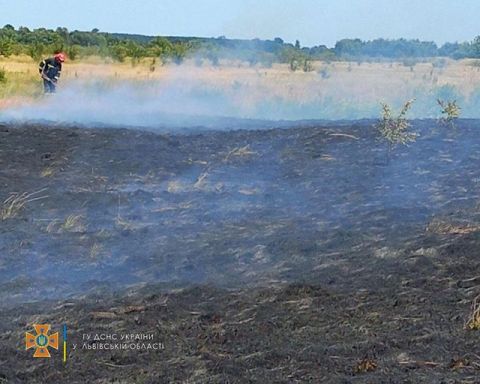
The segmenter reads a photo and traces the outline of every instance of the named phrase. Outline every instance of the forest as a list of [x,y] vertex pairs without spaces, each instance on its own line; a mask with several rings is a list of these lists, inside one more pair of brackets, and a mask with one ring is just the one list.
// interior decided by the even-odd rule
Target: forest
[[0,55],[6,57],[13,55],[25,54],[38,61],[45,54],[61,51],[66,52],[70,60],[91,56],[99,56],[122,62],[128,57],[136,61],[147,57],[159,59],[161,63],[172,62],[180,65],[186,58],[195,58],[199,65],[205,60],[216,66],[221,59],[242,60],[254,65],[259,63],[268,66],[274,63],[289,63],[292,69],[308,69],[312,60],[335,61],[335,60],[368,61],[395,60],[409,58],[449,57],[455,59],[480,57],[480,36],[475,37],[472,41],[447,43],[439,47],[435,42],[421,41],[417,39],[377,39],[366,41],[357,38],[340,40],[331,48],[321,44],[311,47],[302,46],[299,40],[289,44],[279,37],[269,40],[254,39],[250,40],[232,39],[223,36],[212,38],[161,36],[150,36],[102,32],[95,28],[90,31],[70,31],[62,26],[55,29],[38,28],[32,30],[26,27],[16,28],[8,23],[0,31]]

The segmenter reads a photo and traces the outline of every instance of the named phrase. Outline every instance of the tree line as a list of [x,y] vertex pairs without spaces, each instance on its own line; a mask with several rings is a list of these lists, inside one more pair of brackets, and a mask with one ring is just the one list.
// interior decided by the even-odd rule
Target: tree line
[[54,30],[41,28],[31,30],[26,27],[15,28],[11,25],[5,25],[0,31],[0,55],[6,57],[13,55],[26,54],[36,61],[45,55],[60,51],[65,51],[72,61],[80,57],[96,55],[122,62],[128,57],[134,63],[144,58],[158,59],[163,64],[167,62],[181,63],[187,58],[194,58],[196,63],[201,65],[206,59],[216,66],[221,59],[236,59],[249,62],[252,66],[258,63],[268,66],[276,62],[289,63],[292,70],[301,69],[307,71],[311,69],[310,61],[315,60],[331,61],[336,60],[391,59],[435,57],[450,57],[455,59],[480,57],[480,35],[470,42],[456,43],[447,43],[439,47],[433,42],[402,39],[377,39],[369,41],[358,39],[343,39],[337,42],[333,48],[328,48],[324,45],[303,48],[298,40],[293,44],[284,42],[280,37],[270,40],[255,39],[251,40],[228,39],[223,36],[215,38],[181,37],[168,36],[164,37],[100,32],[97,28],[90,31],[73,31],[60,27]]

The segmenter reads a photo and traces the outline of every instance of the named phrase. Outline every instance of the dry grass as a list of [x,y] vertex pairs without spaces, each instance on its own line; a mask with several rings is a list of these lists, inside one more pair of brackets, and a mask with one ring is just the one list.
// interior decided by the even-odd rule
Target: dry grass
[[465,325],[466,330],[479,330],[480,328],[480,295],[474,299],[474,300],[472,304],[472,308],[470,316]]
[[58,220],[53,220],[47,225],[46,229],[47,233],[53,233],[58,232],[57,226],[58,222]]
[[95,242],[91,247],[89,251],[89,257],[92,259],[96,259],[101,253],[103,248],[99,243]]
[[[457,88],[463,96],[468,97],[480,84],[480,72],[478,68],[471,65],[469,60],[454,61],[448,59],[445,68],[432,68],[432,63],[417,63],[414,72],[400,63],[363,63],[359,66],[346,62],[338,62],[330,64],[318,62],[313,63],[314,71],[306,73],[301,71],[291,72],[286,64],[275,64],[270,68],[252,67],[245,63],[233,62],[222,62],[218,68],[207,65],[198,68],[190,59],[182,66],[169,65],[157,68],[154,73],[150,71],[150,60],[145,60],[133,67],[130,62],[116,63],[95,56],[77,61],[67,62],[62,73],[61,86],[80,81],[113,84],[127,80],[149,83],[153,81],[158,82],[167,87],[178,84],[180,80],[186,87],[185,91],[203,89],[215,92],[219,90],[238,102],[238,106],[243,110],[255,109],[258,104],[265,102],[265,94],[272,100],[278,99],[301,104],[313,102],[320,103],[334,96],[338,100],[348,99],[349,103],[355,103],[361,105],[374,105],[380,98],[391,104],[400,98],[407,99],[411,97],[413,91],[449,84]],[[0,66],[6,70],[7,83],[0,90],[0,100],[18,96],[38,97],[41,93],[41,84],[37,71],[37,63],[26,57],[0,58]],[[317,72],[323,67],[328,68],[330,78],[324,78]]]
[[45,168],[44,168],[41,173],[41,177],[52,177],[54,175],[55,171],[56,170],[52,167],[50,166]]
[[[45,177],[46,178],[51,177],[64,170],[64,164],[68,162],[68,160],[69,160],[67,156],[62,156],[58,158],[55,157],[52,162],[50,159],[45,165],[40,174],[41,177]],[[99,184],[105,183],[106,181],[102,179],[102,177],[98,176],[100,177],[95,177],[95,181]]]
[[375,371],[378,367],[378,365],[374,360],[370,359],[364,359],[357,363],[357,364],[354,368],[354,372],[357,373],[363,373]]
[[50,222],[46,228],[46,232],[49,233],[78,232],[79,233],[85,232],[86,227],[83,221],[83,215],[76,215],[72,214],[68,216],[63,220],[59,219],[55,219]]
[[46,189],[42,189],[32,193],[23,192],[25,193],[13,193],[5,200],[3,202],[0,208],[0,219],[5,220],[13,218],[18,216],[24,209],[28,203],[39,200],[47,198],[49,196],[38,196],[42,193],[46,191]]
[[167,185],[167,191],[170,193],[179,193],[185,190],[185,187],[181,181],[177,180],[171,180],[173,181],[169,181]]
[[239,157],[247,157],[256,154],[256,152],[251,150],[249,145],[245,145],[247,146],[235,148],[228,153],[224,160],[224,162],[228,161],[230,158],[234,156]]
[[468,225],[460,225],[448,222],[435,218],[428,224],[426,229],[428,233],[429,232],[439,234],[467,234],[475,232],[480,231],[480,226]]
[[207,178],[209,174],[208,171],[205,171],[199,176],[194,184],[194,188],[197,189],[201,189],[205,186],[206,178]]
[[116,226],[120,229],[126,231],[133,230],[134,228],[134,224],[118,215],[116,218],[115,223]]
[[85,228],[85,226],[82,221],[83,221],[83,217],[82,215],[78,215],[70,214],[64,221],[60,226],[59,229],[62,232],[84,232]]

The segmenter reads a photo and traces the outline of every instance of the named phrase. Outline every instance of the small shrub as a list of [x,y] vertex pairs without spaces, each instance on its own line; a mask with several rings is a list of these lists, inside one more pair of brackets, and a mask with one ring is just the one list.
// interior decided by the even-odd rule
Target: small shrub
[[380,121],[377,125],[379,131],[383,138],[394,146],[398,144],[406,144],[415,141],[417,135],[408,131],[411,126],[410,122],[407,120],[406,115],[414,101],[413,99],[406,102],[403,106],[398,115],[394,117],[390,106],[386,103],[382,103],[382,117]]
[[438,58],[434,60],[433,59],[432,66],[434,68],[443,69],[447,67],[448,65],[448,63],[446,59],[444,58]]
[[325,67],[322,67],[318,72],[320,76],[324,79],[326,79],[330,78],[331,75],[329,69]]
[[149,69],[151,73],[155,72],[156,68],[156,58],[153,58],[149,66]]
[[410,69],[410,71],[413,71],[413,68],[417,65],[419,61],[417,59],[413,58],[405,58],[402,62],[403,66],[411,68]]
[[392,108],[387,103],[382,103],[382,115],[380,121],[375,126],[378,130],[381,136],[387,143],[388,147],[387,158],[387,162],[389,161],[391,152],[394,147],[400,144],[405,145],[416,140],[417,134],[409,131],[411,127],[411,123],[407,120],[406,115],[414,101],[414,98],[405,103],[397,116],[393,116]]
[[300,65],[299,61],[296,59],[291,59],[290,62],[290,70],[294,72],[299,69]]
[[437,102],[441,108],[441,112],[442,116],[440,120],[442,123],[447,124],[454,126],[454,122],[460,117],[461,109],[457,104],[456,100],[450,101],[445,101],[437,98]]
[[310,72],[314,70],[313,66],[310,60],[309,59],[305,59],[303,65],[303,71],[306,72]]
[[0,83],[6,83],[7,79],[6,74],[6,72],[4,68],[0,68]]

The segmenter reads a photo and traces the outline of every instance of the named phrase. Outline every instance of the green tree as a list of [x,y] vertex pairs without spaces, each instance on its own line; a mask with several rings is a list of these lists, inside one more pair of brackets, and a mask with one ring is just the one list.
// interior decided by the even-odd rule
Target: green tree
[[37,61],[41,59],[43,54],[45,50],[45,47],[42,43],[36,42],[31,45],[28,46],[27,52],[30,57],[35,61]]
[[131,40],[129,40],[126,45],[126,50],[127,56],[131,57],[132,59],[132,65],[136,65],[142,58],[146,56],[146,51],[144,47],[138,44]]
[[340,57],[343,56],[356,56],[361,55],[364,44],[360,39],[344,39],[337,42],[334,49],[336,55]]
[[156,37],[149,43],[148,48],[150,54],[154,57],[158,57],[161,61],[162,65],[166,63],[167,59],[171,56],[174,50],[173,46],[167,39],[160,37]]
[[5,56],[3,57],[8,57],[12,55],[14,51],[15,41],[12,39],[7,37],[3,37],[1,38],[0,39],[0,55]]
[[120,62],[124,62],[124,61],[127,56],[128,51],[124,44],[119,43],[114,45],[113,45],[110,50],[110,54],[112,58]]
[[472,45],[472,49],[473,53],[477,58],[480,57],[480,36],[476,36],[473,41]]
[[69,60],[76,60],[80,52],[79,46],[75,45],[70,45],[66,47],[65,51]]
[[70,42],[70,36],[69,32],[67,28],[59,27],[56,29],[56,33],[59,39],[60,40],[65,44],[69,44]]
[[189,50],[189,46],[188,43],[178,43],[174,45],[173,55],[172,53],[173,60],[175,64],[179,65],[183,62],[186,57]]

